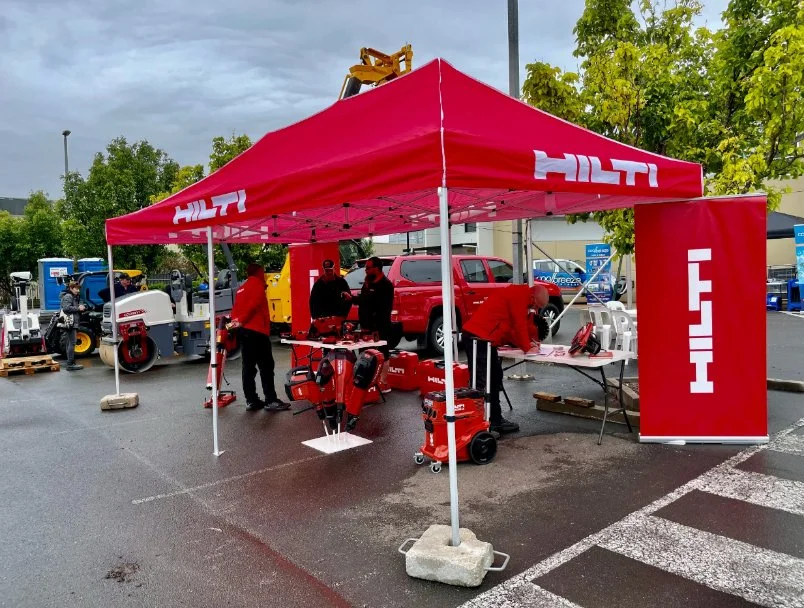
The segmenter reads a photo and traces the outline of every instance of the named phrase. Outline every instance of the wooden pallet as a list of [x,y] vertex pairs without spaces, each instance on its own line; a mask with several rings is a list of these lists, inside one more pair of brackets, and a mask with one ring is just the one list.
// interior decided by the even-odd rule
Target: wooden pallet
[[55,362],[51,355],[37,355],[35,356],[4,358],[0,358],[0,378],[5,378],[12,374],[19,374],[32,375],[39,371],[60,371],[60,364]]

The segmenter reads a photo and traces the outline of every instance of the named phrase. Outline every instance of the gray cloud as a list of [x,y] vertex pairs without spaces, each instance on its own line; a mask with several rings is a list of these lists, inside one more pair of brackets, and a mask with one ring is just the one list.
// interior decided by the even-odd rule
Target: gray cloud
[[[86,174],[93,155],[119,134],[133,141],[145,138],[183,164],[205,163],[213,136],[245,132],[254,139],[330,105],[336,99],[346,71],[363,45],[390,52],[409,42],[414,46],[414,67],[440,56],[473,76],[503,90],[508,90],[507,11],[504,0],[433,0],[397,5],[358,0],[229,0],[225,2],[170,0],[137,2],[112,0],[4,0],[0,29],[0,196],[26,196],[31,190],[44,189],[54,197],[60,196],[63,167],[62,129],[73,130],[69,139],[70,169]],[[538,60],[575,70],[573,27],[584,7],[581,0],[559,3],[519,0],[521,79],[527,62]],[[715,24],[727,0],[707,2],[706,19]]]

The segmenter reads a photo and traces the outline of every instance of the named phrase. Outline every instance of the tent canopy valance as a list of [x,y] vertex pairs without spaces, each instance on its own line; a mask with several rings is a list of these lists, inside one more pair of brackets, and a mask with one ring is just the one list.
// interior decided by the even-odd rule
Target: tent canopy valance
[[207,242],[206,228],[211,225],[215,242],[322,242],[430,228],[439,225],[438,186],[448,186],[451,223],[491,221],[628,207],[638,202],[657,202],[702,196],[702,173],[700,165],[655,155],[611,140],[533,108],[458,71],[439,58],[398,79],[366,93],[337,102],[321,112],[285,128],[269,133],[219,170],[160,203],[105,222],[108,245]]

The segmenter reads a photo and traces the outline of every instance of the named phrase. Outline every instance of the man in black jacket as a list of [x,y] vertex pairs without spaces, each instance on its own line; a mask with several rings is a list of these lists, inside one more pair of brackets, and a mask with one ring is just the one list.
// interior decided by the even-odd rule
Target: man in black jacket
[[328,258],[322,263],[323,274],[315,283],[311,291],[309,304],[312,319],[334,316],[347,317],[351,304],[344,299],[342,293],[350,293],[349,285],[344,279],[336,274],[334,262]]
[[[359,295],[353,298],[349,292],[343,294],[344,298],[359,305],[358,314],[361,330],[377,332],[381,340],[390,341],[392,333],[391,314],[393,306],[394,288],[392,283],[383,273],[382,260],[377,256],[369,258],[365,265],[365,280]],[[385,359],[380,378],[380,387],[383,392],[389,392],[390,388],[386,381],[389,362],[389,348],[385,346],[377,349],[383,353]]]

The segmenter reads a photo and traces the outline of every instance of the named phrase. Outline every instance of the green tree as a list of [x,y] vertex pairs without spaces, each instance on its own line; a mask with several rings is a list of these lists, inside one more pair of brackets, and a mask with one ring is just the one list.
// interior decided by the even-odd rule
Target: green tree
[[209,164],[210,173],[214,172],[251,147],[252,143],[247,134],[237,135],[233,132],[229,139],[218,136],[212,139],[212,150],[210,155]]
[[[139,210],[148,205],[152,196],[169,190],[179,171],[179,165],[164,152],[144,140],[129,145],[124,137],[119,137],[111,141],[105,152],[96,154],[86,179],[74,171],[67,175],[65,181],[65,197],[59,209],[64,219],[64,243],[67,253],[76,257],[105,257],[106,249],[104,223],[106,219]],[[116,252],[115,266],[119,268],[137,268],[146,271],[156,268],[165,249],[162,245],[120,247]]]
[[[802,150],[795,145],[796,134],[804,132],[804,106],[801,102],[804,67],[804,6],[797,0],[732,0],[724,14],[725,28],[717,33],[693,26],[693,19],[701,13],[701,3],[696,0],[678,0],[670,9],[656,0],[641,0],[637,16],[628,0],[587,0],[585,11],[575,26],[576,56],[582,59],[580,72],[564,72],[545,63],[528,64],[522,97],[530,104],[616,140],[660,154],[703,164],[708,194],[736,194],[759,190],[769,191],[769,209],[777,207],[781,193],[768,188],[767,181],[803,174]],[[568,217],[570,223],[592,217],[607,231],[606,240],[623,253],[634,251],[633,210],[616,210]]]

